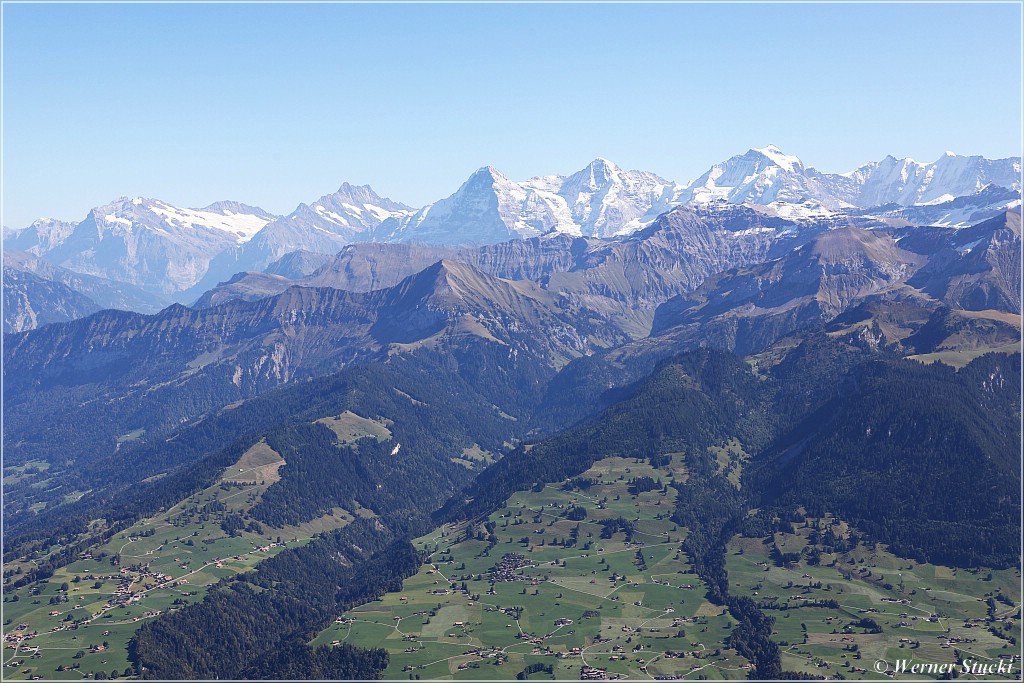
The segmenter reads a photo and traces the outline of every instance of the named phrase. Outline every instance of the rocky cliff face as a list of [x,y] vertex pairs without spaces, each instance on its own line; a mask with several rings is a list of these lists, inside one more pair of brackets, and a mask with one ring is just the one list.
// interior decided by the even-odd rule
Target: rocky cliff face
[[912,226],[896,230],[845,228],[821,233],[806,244],[774,260],[717,274],[692,293],[673,297],[656,310],[653,338],[669,338],[681,346],[708,345],[731,349],[743,354],[755,353],[796,330],[827,325],[834,335],[856,335],[872,346],[902,346],[906,352],[918,351],[914,335],[926,324],[952,329],[950,310],[961,327],[972,326],[980,333],[985,325],[999,329],[983,335],[1009,342],[1019,337],[1020,285],[1020,215],[1013,212],[961,231]]
[[11,268],[5,266],[3,270],[4,287],[3,292],[3,306],[4,310],[3,331],[7,333],[31,330],[50,323],[70,321],[94,313],[100,309],[96,302],[60,283],[44,279],[28,272]]

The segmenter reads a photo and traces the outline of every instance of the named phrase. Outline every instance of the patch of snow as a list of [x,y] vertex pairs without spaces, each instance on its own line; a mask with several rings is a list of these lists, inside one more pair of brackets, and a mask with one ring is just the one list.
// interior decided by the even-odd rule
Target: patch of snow
[[128,219],[111,214],[104,215],[104,220],[108,223],[116,223],[128,226],[132,226],[132,221]]
[[346,226],[350,225],[349,224],[348,220],[343,216],[334,212],[324,210],[323,213],[327,218],[340,225]]
[[941,195],[932,200],[926,202],[922,202],[918,205],[924,206],[942,204],[946,202],[951,201],[956,198],[953,194],[946,193],[946,194]]
[[240,244],[248,241],[268,223],[269,219],[254,215],[228,212],[220,213],[174,207],[161,202],[153,202],[149,210],[161,217],[168,226],[183,228],[192,228],[196,226],[229,234]]
[[389,211],[381,207],[368,203],[363,205],[363,208],[371,213],[380,221],[386,220],[387,218],[410,215],[412,212],[407,210],[393,211]]
[[979,239],[960,246],[957,249],[961,254],[969,252],[983,240]]

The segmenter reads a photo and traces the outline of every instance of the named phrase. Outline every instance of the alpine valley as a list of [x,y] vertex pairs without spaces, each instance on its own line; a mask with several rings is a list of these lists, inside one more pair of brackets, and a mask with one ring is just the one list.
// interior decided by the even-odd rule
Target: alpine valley
[[576,173],[514,181],[493,167],[480,168],[451,195],[419,209],[348,183],[282,217],[232,200],[192,209],[149,198],[121,198],[93,209],[80,222],[46,219],[4,233],[3,602],[5,680],[199,679],[869,679],[896,676],[895,661],[934,662],[933,679],[969,660],[987,666],[985,680],[1018,680],[1021,664],[1021,161],[946,154],[931,164],[889,157],[845,173],[823,173],[770,145],[730,158],[685,184],[597,159]]

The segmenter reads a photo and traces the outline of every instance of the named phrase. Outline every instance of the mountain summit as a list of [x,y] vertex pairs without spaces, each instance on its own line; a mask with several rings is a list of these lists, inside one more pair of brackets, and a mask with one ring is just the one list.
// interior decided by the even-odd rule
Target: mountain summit
[[67,224],[55,221],[39,222],[12,237],[6,246],[21,249],[42,257],[51,263],[82,274],[100,277],[137,286],[154,293],[168,295],[191,286],[199,281],[216,255],[251,240],[274,217],[263,210],[231,202],[219,202],[203,209],[182,209],[157,199],[123,197],[92,209],[84,220],[69,230]]
[[797,204],[812,202],[832,210],[856,207],[866,208],[892,204],[903,206],[940,203],[979,192],[991,184],[1020,192],[1020,158],[989,160],[979,156],[960,156],[947,152],[931,164],[887,156],[883,160],[866,164],[849,173],[824,173],[805,166],[798,157],[786,154],[772,144],[762,149],[754,149],[715,165],[685,188],[677,199],[682,203],[702,204],[719,200],[735,203],[769,204],[776,202]]
[[633,231],[647,224],[670,207],[678,186],[651,173],[636,171],[625,171],[606,159],[598,158],[571,176],[543,176],[520,182],[513,181],[492,166],[479,169],[451,196],[425,207],[411,216],[385,222],[373,237],[383,241],[414,241],[435,244],[485,244],[516,238],[528,238],[553,233],[561,233],[577,236],[608,237]]

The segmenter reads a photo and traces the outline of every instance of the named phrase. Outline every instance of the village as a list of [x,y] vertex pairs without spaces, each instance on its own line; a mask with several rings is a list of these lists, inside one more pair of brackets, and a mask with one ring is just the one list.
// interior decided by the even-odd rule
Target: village
[[155,517],[142,520],[110,538],[105,544],[82,552],[76,560],[56,570],[52,576],[11,588],[14,576],[6,576],[4,646],[3,678],[77,680],[95,675],[104,678],[133,676],[126,646],[140,625],[203,598],[213,584],[247,570],[286,548],[308,541],[309,533],[300,538],[294,530],[289,537],[259,535],[245,529],[229,530],[222,524],[230,514],[242,515],[268,486],[282,461],[274,454],[251,448],[234,467],[225,471],[223,479]]

